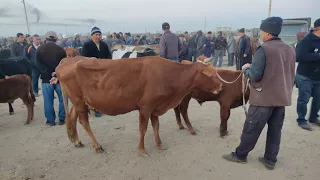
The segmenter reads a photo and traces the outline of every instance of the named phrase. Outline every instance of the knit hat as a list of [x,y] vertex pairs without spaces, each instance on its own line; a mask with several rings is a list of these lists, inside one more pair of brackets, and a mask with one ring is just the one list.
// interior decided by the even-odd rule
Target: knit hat
[[212,34],[212,32],[210,31],[206,34]]
[[91,36],[96,33],[100,33],[101,35],[101,30],[97,27],[93,27],[91,31]]
[[243,28],[241,28],[241,30],[240,28],[238,32],[243,33],[245,33],[245,29]]
[[280,33],[282,29],[282,22],[283,22],[282,18],[278,17],[270,17],[262,21],[261,25],[260,26],[260,30],[264,31],[265,32],[270,33],[270,34],[278,36]]
[[218,31],[218,33],[216,33],[222,35],[222,31]]
[[170,28],[170,27],[169,23],[165,22],[162,24],[162,29],[165,30],[171,29]]
[[314,22],[314,28],[316,28],[320,27],[320,18],[318,19]]
[[45,39],[54,39],[54,40],[58,39],[58,38],[57,34],[53,31],[49,31],[44,35]]

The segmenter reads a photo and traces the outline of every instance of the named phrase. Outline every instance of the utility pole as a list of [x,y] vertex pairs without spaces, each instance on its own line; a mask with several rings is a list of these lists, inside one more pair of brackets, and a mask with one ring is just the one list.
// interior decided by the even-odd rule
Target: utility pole
[[271,13],[272,1],[273,0],[269,0],[269,4],[268,17],[270,17]]
[[30,30],[29,25],[27,14],[25,2],[25,0],[21,0],[22,4],[23,2],[25,15],[27,26],[28,34],[30,34]]

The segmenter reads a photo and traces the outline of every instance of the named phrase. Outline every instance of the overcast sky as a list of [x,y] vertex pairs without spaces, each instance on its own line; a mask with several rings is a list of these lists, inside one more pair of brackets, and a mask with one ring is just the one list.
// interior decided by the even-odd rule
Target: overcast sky
[[[40,23],[46,21],[65,22],[60,19],[88,19],[92,18],[98,20],[95,25],[100,26],[103,32],[112,31],[119,31],[142,32],[146,30],[149,32],[161,31],[161,24],[165,21],[170,23],[173,31],[184,30],[192,31],[202,29],[204,29],[205,17],[207,18],[206,30],[214,30],[215,27],[222,26],[229,26],[235,29],[243,27],[248,28],[259,27],[261,20],[267,18],[269,0],[25,0],[30,6],[28,6],[28,13],[30,21],[36,22],[36,15],[30,11],[35,7],[41,11]],[[271,15],[285,18],[312,17],[312,22],[320,17],[319,8],[320,4],[320,0],[273,0]],[[17,32],[27,32],[24,16],[23,6],[20,0],[0,0],[0,9],[5,6],[7,14],[15,15],[17,17],[4,17],[0,15],[0,21],[1,25],[0,32],[0,36],[9,34],[13,35]],[[86,32],[90,31],[90,25],[86,25],[79,27],[63,27],[40,26],[32,25],[31,29],[32,33],[42,33],[45,31],[53,29],[62,33],[77,31],[78,32]],[[22,26],[4,25],[12,22]],[[76,21],[72,21],[69,23],[76,23]]]

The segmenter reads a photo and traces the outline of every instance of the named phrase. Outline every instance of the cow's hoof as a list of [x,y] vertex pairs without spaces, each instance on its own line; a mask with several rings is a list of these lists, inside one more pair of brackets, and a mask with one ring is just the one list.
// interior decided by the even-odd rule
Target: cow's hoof
[[27,122],[26,121],[24,125],[27,125],[31,123],[28,121]]
[[144,151],[141,152],[140,151],[138,155],[145,158],[149,157],[149,155]]
[[14,112],[9,112],[9,115],[14,115]]
[[189,132],[193,135],[196,135],[196,133],[194,130],[192,131]]
[[224,131],[226,132],[221,132],[220,135],[221,138],[226,138],[227,134],[228,136],[228,131]]
[[83,148],[84,146],[81,142],[81,141],[77,144],[75,144],[75,147],[78,148]]
[[167,146],[163,144],[159,144],[161,145],[157,145],[157,149],[160,150],[167,150]]
[[96,153],[103,153],[104,151],[104,149],[100,146],[94,150],[96,150]]
[[185,129],[185,127],[183,126],[179,126],[180,131],[181,130]]

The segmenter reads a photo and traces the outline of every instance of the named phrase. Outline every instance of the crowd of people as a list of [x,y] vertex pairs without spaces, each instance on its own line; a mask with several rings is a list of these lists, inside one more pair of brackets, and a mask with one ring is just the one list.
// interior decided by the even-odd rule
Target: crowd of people
[[[260,28],[260,37],[264,43],[257,50],[253,58],[250,43],[250,38],[246,36],[244,28],[239,30],[239,37],[238,46],[235,46],[235,38],[230,33],[228,39],[219,32],[215,36],[211,31],[205,36],[201,30],[193,34],[186,33],[178,35],[171,32],[169,23],[162,23],[163,34],[152,38],[152,41],[144,36],[133,39],[130,33],[114,33],[104,41],[102,41],[102,31],[97,27],[92,27],[89,40],[81,41],[79,35],[75,35],[74,40],[69,42],[66,38],[59,41],[56,32],[50,31],[44,35],[43,45],[39,35],[25,36],[21,33],[17,33],[17,41],[10,43],[11,57],[23,57],[30,63],[34,94],[39,96],[38,80],[40,76],[42,80],[42,90],[46,123],[51,126],[56,125],[56,115],[53,107],[54,91],[58,94],[59,102],[59,111],[58,116],[59,124],[63,125],[66,117],[63,102],[61,88],[55,74],[55,69],[62,59],[66,57],[65,47],[71,46],[77,48],[82,47],[81,55],[87,57],[94,57],[100,59],[113,59],[109,48],[118,44],[135,45],[160,44],[160,56],[173,61],[189,60],[193,62],[200,56],[213,57],[212,66],[221,67],[226,50],[228,54],[228,66],[234,66],[234,56],[237,62],[236,69],[243,71],[244,75],[251,79],[250,96],[250,106],[244,127],[240,145],[230,154],[223,156],[227,161],[246,163],[248,154],[254,147],[265,125],[268,124],[267,142],[265,156],[259,159],[268,169],[273,169],[277,160],[281,136],[281,131],[285,115],[285,106],[291,105],[292,93],[294,82],[299,91],[297,104],[298,124],[302,129],[313,130],[306,119],[307,107],[310,97],[313,97],[309,122],[320,125],[318,113],[320,106],[320,85],[319,81],[320,75],[320,18],[314,22],[314,28],[297,44],[296,51],[290,46],[281,41],[279,37],[282,27],[282,19],[278,17],[270,17],[262,22]],[[9,41],[1,40],[1,46],[7,47]],[[0,78],[11,78],[2,73],[0,68]],[[298,62],[297,72],[295,76],[295,61]],[[98,118],[101,114],[96,110],[95,114]]]

